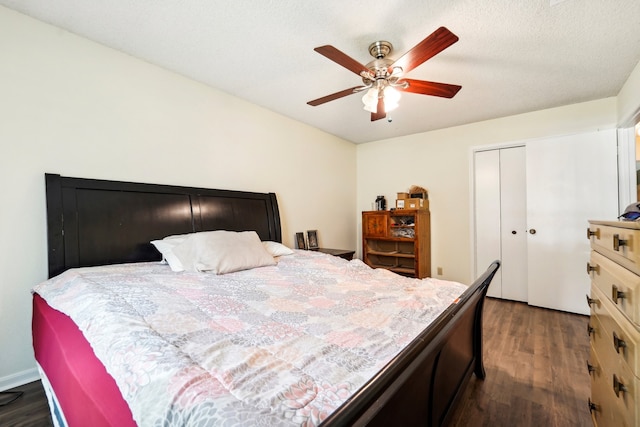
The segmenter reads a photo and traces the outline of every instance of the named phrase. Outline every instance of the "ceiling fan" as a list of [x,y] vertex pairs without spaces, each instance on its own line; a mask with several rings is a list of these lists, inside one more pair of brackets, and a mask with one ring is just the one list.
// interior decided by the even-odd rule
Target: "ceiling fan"
[[308,102],[312,106],[317,106],[352,94],[367,91],[363,98],[364,109],[371,112],[371,121],[375,121],[386,117],[386,113],[396,107],[400,96],[399,91],[450,98],[456,95],[462,86],[456,85],[404,78],[405,74],[458,41],[458,37],[445,27],[440,27],[430,35],[395,61],[387,57],[392,51],[392,44],[386,41],[373,42],[369,47],[369,52],[375,59],[365,66],[334,47],[329,45],[317,47],[315,51],[358,75],[362,78],[363,85],[343,90]]

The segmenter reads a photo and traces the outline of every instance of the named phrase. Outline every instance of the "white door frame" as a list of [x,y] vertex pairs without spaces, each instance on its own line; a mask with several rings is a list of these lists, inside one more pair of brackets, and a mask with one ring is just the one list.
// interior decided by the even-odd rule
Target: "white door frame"
[[619,128],[617,132],[618,140],[618,160],[619,214],[621,214],[627,206],[637,200],[637,192],[636,188],[637,184],[636,171],[636,142],[635,127]]

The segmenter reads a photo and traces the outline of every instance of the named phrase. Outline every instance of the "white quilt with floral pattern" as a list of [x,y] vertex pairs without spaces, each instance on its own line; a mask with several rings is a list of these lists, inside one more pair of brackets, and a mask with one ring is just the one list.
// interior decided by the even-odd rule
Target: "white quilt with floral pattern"
[[373,270],[358,260],[350,261],[312,251],[296,251],[295,255],[279,257],[277,266],[264,267],[220,276],[206,273],[172,272],[167,264],[147,263],[72,269],[33,288],[52,307],[70,316],[79,327],[108,371],[115,379],[139,426],[237,426],[317,425],[378,371],[466,289],[462,284],[431,279],[407,279],[384,270]]

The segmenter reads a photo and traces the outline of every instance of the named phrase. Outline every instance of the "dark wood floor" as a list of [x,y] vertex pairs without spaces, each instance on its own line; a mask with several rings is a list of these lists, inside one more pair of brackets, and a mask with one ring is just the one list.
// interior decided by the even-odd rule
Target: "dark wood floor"
[[[524,304],[492,299],[487,299],[485,307],[484,328],[485,332],[484,349],[487,376],[484,382],[473,377],[453,418],[452,425],[456,427],[478,426],[550,426],[564,427],[592,425],[587,405],[591,383],[585,366],[589,351],[589,341],[586,331],[587,317],[528,306]],[[14,389],[25,391],[24,395],[14,403],[0,407],[0,426],[52,426],[45,396],[39,381]]]
[[529,306],[525,304],[487,298],[485,306],[484,327],[484,348],[486,376],[485,381],[477,380],[474,375],[453,418],[452,426],[545,426],[550,427],[593,426],[587,403],[590,395],[590,382],[586,362],[589,356],[589,341],[587,333],[588,317]]
[[[5,406],[0,406],[0,426],[7,427],[30,427],[53,426],[49,412],[46,396],[39,380],[11,390],[9,392],[22,391],[23,395],[13,402]],[[0,405],[12,396],[7,396],[0,393]]]

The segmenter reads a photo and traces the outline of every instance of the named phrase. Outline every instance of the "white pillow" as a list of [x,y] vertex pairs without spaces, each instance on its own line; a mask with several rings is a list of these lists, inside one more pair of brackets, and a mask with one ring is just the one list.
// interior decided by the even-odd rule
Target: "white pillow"
[[282,244],[277,242],[271,241],[263,241],[262,243],[267,251],[274,257],[279,256],[290,255],[294,253],[294,251]]
[[163,256],[163,261],[166,261],[169,265],[172,271],[177,272],[183,271],[184,269],[180,261],[173,253],[173,248],[187,239],[188,235],[176,235],[172,236],[169,236],[161,240],[150,241]]
[[191,234],[181,243],[172,248],[172,252],[180,262],[185,271],[209,271],[222,274],[264,266],[276,265],[276,263],[272,255],[266,250],[259,237],[255,231],[236,232],[219,230]]

